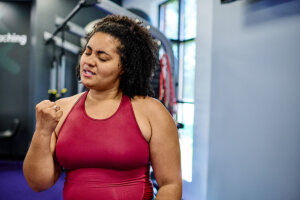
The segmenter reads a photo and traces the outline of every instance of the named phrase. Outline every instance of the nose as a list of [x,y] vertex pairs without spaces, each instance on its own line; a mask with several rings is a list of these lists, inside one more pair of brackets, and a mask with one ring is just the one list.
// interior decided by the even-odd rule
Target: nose
[[91,56],[86,57],[85,62],[89,67],[95,67],[96,63],[95,59],[93,55],[89,55]]

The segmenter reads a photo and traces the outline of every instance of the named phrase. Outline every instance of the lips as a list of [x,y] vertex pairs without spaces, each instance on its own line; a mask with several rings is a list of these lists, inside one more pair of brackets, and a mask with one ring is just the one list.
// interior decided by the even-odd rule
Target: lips
[[92,71],[87,69],[83,69],[83,75],[86,77],[92,77],[92,76],[97,74],[93,72]]

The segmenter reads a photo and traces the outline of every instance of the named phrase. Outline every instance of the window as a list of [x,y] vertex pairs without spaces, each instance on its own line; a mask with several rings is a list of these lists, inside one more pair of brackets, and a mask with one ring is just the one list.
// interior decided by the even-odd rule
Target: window
[[170,40],[172,42],[174,54],[178,63],[178,71],[174,78],[177,101],[177,121],[184,124],[184,128],[179,130],[181,150],[182,168],[182,175],[184,180],[191,182],[192,180],[192,168],[193,146],[193,136],[194,114],[194,91],[195,57],[196,46],[195,42],[196,32],[196,0],[169,0],[159,5],[159,28]]

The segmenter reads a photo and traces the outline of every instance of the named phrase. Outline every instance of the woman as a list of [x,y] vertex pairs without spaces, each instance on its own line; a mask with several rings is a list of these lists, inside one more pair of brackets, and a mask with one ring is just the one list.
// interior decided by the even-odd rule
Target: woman
[[159,188],[156,199],[161,200],[172,200],[181,199],[182,188],[179,143],[176,125],[168,112],[160,102],[150,97],[152,93],[149,83],[155,66],[157,62],[157,48],[148,31],[140,25],[127,17],[112,15],[103,19],[95,25],[93,30],[87,37],[87,43],[80,60],[80,66],[78,70],[81,82],[89,91],[53,102],[46,100],[36,105],[36,129],[29,149],[25,158],[23,167],[24,175],[30,187],[35,191],[42,191],[52,187],[60,175],[62,167],[66,169],[66,179],[63,192],[64,200],[89,199],[105,200],[124,199],[136,200],[153,198],[153,188],[149,175],[149,169],[151,163]]

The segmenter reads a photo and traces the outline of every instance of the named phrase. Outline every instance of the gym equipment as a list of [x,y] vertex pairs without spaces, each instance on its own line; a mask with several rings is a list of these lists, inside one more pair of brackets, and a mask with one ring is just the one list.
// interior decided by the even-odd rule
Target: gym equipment
[[66,58],[64,46],[64,30],[62,30],[62,45],[60,57],[60,64],[58,70],[58,79],[59,77],[58,86],[59,92],[57,96],[57,98],[62,98],[67,91],[67,88],[65,86],[65,81],[66,63]]
[[50,43],[54,38],[55,35],[65,28],[66,25],[68,21],[72,20],[71,19],[81,8],[90,6],[94,5],[97,1],[95,0],[80,0],[73,10],[69,13],[62,23],[62,24],[59,25],[56,30],[52,33],[50,38],[46,39],[45,43],[46,45]]
[[52,51],[53,56],[52,61],[52,65],[50,71],[50,88],[48,91],[49,96],[49,100],[54,101],[60,98],[62,98],[67,91],[67,89],[65,86],[65,80],[66,62],[65,47],[64,31],[62,31],[62,36],[60,39],[60,43],[58,43],[61,48],[61,52],[59,57],[59,61],[57,63],[55,47],[57,46],[56,40],[53,40],[53,53]]
[[163,54],[160,60],[161,66],[160,80],[159,95],[159,100],[162,101],[171,114],[172,116],[174,113],[174,109],[176,105],[176,101],[174,89],[173,85],[173,81],[171,72],[171,68],[168,55],[167,54]]
[[108,0],[80,0],[73,10],[69,13],[65,19],[61,20],[56,20],[56,25],[58,25],[57,29],[51,34],[46,38],[44,35],[45,43],[48,44],[54,39],[58,32],[60,32],[66,26],[68,26],[68,32],[72,33],[78,36],[84,37],[86,32],[85,30],[74,26],[70,21],[73,16],[83,7],[93,6],[100,9],[112,14],[125,15],[131,18],[139,21],[143,21],[143,25],[148,29],[153,37],[157,40],[158,44],[162,47],[164,51],[168,56],[172,74],[174,78],[175,64],[175,59],[171,44],[164,34],[160,32],[157,28],[153,27],[147,20],[120,6]]
[[14,118],[16,119],[13,119],[13,121],[9,129],[0,132],[0,139],[6,139],[14,137],[17,133],[20,127],[20,120],[18,118]]
[[14,118],[11,124],[9,129],[0,132],[0,140],[7,140],[9,143],[9,157],[13,156],[13,139],[17,134],[20,128],[21,122],[20,124],[20,119],[16,118]]
[[[149,22],[141,17],[118,5],[108,0],[80,0],[78,4],[75,7],[67,16],[58,26],[56,30],[52,33],[50,38],[44,39],[46,40],[46,44],[50,43],[51,40],[53,40],[54,36],[66,26],[72,26],[68,23],[71,19],[81,8],[90,6],[94,6],[100,9],[112,14],[125,15],[131,18],[136,19],[140,21],[143,21],[143,25],[148,28],[152,36],[158,40],[159,40],[165,51],[168,54],[170,61],[171,68],[173,69],[175,64],[174,60],[174,56],[171,43],[169,41],[164,34],[160,32],[157,28],[153,27]],[[76,33],[72,32],[77,35],[83,34],[81,33]],[[74,30],[70,28],[70,31],[74,31]],[[81,35],[82,38],[85,35]]]
[[50,89],[48,91],[49,97],[48,99],[52,101],[54,101],[56,100],[57,90],[57,71],[58,65],[57,67],[57,62],[55,54],[55,46],[57,45],[53,44],[53,52],[52,65],[50,71]]

